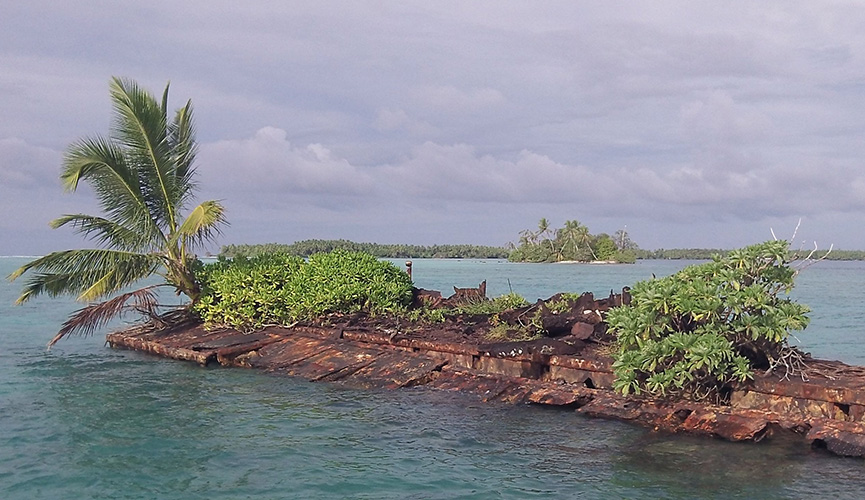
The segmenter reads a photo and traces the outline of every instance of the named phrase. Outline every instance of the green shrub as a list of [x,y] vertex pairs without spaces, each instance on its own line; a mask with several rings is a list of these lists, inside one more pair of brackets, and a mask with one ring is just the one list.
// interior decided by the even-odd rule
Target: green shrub
[[431,308],[423,307],[409,311],[406,317],[411,321],[425,321],[431,323],[440,323],[445,321],[447,317],[457,316],[462,314],[469,315],[491,315],[490,322],[495,324],[498,313],[530,305],[523,297],[518,294],[512,292],[494,298],[490,300],[482,299],[454,307]]
[[368,253],[335,250],[331,252],[312,255],[307,264],[301,268],[293,285],[298,286],[294,307],[302,319],[313,319],[329,313],[351,313],[362,311],[373,313],[392,313],[403,312],[412,300],[412,282],[410,277],[392,263],[379,260]]
[[489,330],[485,336],[489,341],[504,342],[521,342],[537,340],[544,337],[542,334],[525,327],[511,325],[504,323],[499,323]]
[[365,311],[373,314],[404,311],[412,299],[412,283],[408,275],[391,263],[380,261],[367,253],[336,250],[332,252],[313,255],[308,262],[299,257],[282,254],[263,254],[250,259],[223,260],[204,266],[201,276],[203,294],[194,308],[203,321],[210,324],[226,325],[246,330],[259,328],[269,324],[287,324],[300,320],[315,320],[333,313],[350,313]]
[[460,314],[467,314],[472,315],[476,314],[485,315],[489,315],[530,305],[523,297],[518,294],[512,292],[494,298],[490,300],[483,300],[466,304],[452,309],[448,312],[453,315]]
[[202,294],[200,300],[194,306],[194,310],[205,323],[232,326],[244,329],[255,329],[267,324],[281,324],[293,321],[295,317],[290,309],[290,285],[304,263],[303,258],[281,254],[263,254],[252,258],[221,259],[215,263],[205,265],[199,276],[202,284]]
[[700,399],[708,397],[722,398],[725,386],[752,378],[754,369],[773,369],[784,365],[790,373],[800,368],[798,352],[786,342],[791,331],[804,329],[808,323],[808,308],[785,297],[791,291],[796,270],[789,265],[789,244],[785,241],[769,241],[730,252],[725,258],[717,257],[710,263],[688,267],[673,276],[637,283],[631,290],[632,304],[609,311],[607,321],[611,331],[617,335],[617,351],[614,355],[615,388],[623,394],[647,392],[655,396],[677,395]]

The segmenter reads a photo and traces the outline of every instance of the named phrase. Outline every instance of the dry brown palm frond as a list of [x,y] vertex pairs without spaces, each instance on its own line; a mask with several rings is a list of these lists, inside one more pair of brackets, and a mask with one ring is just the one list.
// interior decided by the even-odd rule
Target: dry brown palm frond
[[149,318],[155,318],[158,314],[158,303],[154,289],[162,285],[154,285],[122,294],[100,303],[91,304],[73,313],[63,324],[61,329],[48,344],[48,349],[66,336],[72,334],[77,334],[85,336],[92,334],[95,330],[105,325],[111,320],[121,315],[128,310],[132,309]]

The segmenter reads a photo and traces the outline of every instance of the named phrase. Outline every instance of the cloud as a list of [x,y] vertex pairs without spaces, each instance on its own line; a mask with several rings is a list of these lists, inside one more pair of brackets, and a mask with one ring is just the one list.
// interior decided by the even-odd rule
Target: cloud
[[53,188],[59,185],[58,178],[60,170],[60,153],[51,149],[28,144],[23,139],[13,138],[0,138],[0,189],[43,189],[47,187]]
[[[511,157],[484,154],[468,144],[443,145],[428,140],[397,161],[379,165],[357,165],[318,142],[299,147],[290,144],[284,130],[269,127],[261,129],[250,139],[207,144],[201,149],[211,192],[218,187],[228,192],[246,193],[236,198],[286,207],[295,206],[300,195],[306,202],[335,210],[364,209],[383,203],[489,203],[519,205],[580,205],[592,212],[646,219],[671,217],[691,220],[695,217],[715,217],[717,211],[752,221],[766,215],[789,216],[818,213],[829,210],[865,210],[865,199],[860,196],[865,174],[839,166],[832,169],[836,175],[826,175],[827,166],[772,164],[759,159],[735,158],[738,164],[728,169],[716,163],[689,163],[676,167],[601,168],[562,162],[526,149]],[[737,120],[720,119],[722,129]]]
[[736,103],[729,93],[721,90],[713,90],[704,98],[694,100],[683,105],[680,114],[680,122],[684,135],[696,145],[706,148],[721,148],[740,147],[762,142],[768,137],[773,126],[771,119],[759,110]]
[[427,142],[413,149],[410,156],[397,163],[377,167],[378,175],[389,184],[399,186],[399,190],[414,197],[509,203],[525,203],[541,199],[547,202],[579,201],[600,201],[612,187],[608,179],[593,173],[585,167],[565,165],[554,161],[548,157],[524,150],[513,159],[498,158],[492,155],[481,155],[471,146],[465,144],[443,145]]
[[422,86],[413,91],[417,105],[421,108],[439,113],[472,113],[482,109],[495,107],[505,103],[505,98],[499,90],[491,88],[474,88],[466,90],[450,85],[442,86]]
[[430,124],[421,120],[411,118],[403,109],[383,108],[377,110],[373,126],[377,130],[382,132],[397,131],[403,131],[415,137],[429,137],[439,134],[438,130]]
[[345,158],[334,158],[329,149],[315,142],[304,147],[295,147],[287,139],[286,131],[272,127],[260,128],[250,139],[236,140],[225,140],[206,144],[202,147],[200,155],[201,163],[207,165],[207,169],[199,169],[212,190],[222,189],[247,193],[273,192],[289,195],[297,193],[307,194],[356,195],[369,190],[372,184],[368,176],[352,165]]
[[95,213],[96,205],[91,189],[83,185],[77,194],[63,193],[59,179],[62,155],[60,151],[31,144],[20,138],[0,138],[0,214],[0,255],[19,254],[31,255],[44,253],[57,247],[80,247],[84,242],[67,230],[51,231],[47,223],[60,215],[68,213]]
[[[292,3],[171,2],[160,0],[123,8],[87,0],[69,6],[36,0],[8,6],[13,23],[0,33],[0,110],[0,204],[23,207],[7,225],[42,224],[50,207],[32,194],[55,189],[61,151],[72,139],[109,130],[108,79],[113,75],[132,77],[158,94],[170,79],[172,107],[193,98],[198,120],[202,198],[223,199],[229,207],[236,238],[366,235],[365,240],[423,238],[425,234],[470,241],[476,235],[498,243],[541,217],[573,218],[618,226],[647,227],[644,246],[668,246],[673,234],[711,243],[716,237],[747,244],[758,226],[804,215],[845,236],[844,246],[865,248],[865,234],[853,229],[865,215],[862,136],[865,131],[865,8],[856,1],[736,3],[737,8],[683,2],[607,4],[564,3],[555,7],[494,2],[438,2],[423,4]],[[255,224],[259,216],[284,233]]]

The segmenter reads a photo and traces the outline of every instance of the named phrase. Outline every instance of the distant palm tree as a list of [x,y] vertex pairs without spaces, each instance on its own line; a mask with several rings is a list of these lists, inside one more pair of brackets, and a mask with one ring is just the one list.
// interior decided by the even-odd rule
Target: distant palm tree
[[520,235],[520,246],[533,246],[537,244],[537,237],[535,233],[528,229],[525,229],[519,233]]
[[569,220],[565,222],[564,227],[558,230],[558,237],[561,241],[563,253],[567,248],[576,259],[581,259],[584,252],[580,252],[580,247],[588,249],[592,256],[597,260],[590,243],[591,237],[587,226],[583,225],[578,220]]
[[540,218],[538,225],[538,233],[536,233],[539,239],[545,240],[549,243],[551,252],[555,253],[554,243],[549,237],[551,230],[549,222],[546,218]]
[[13,281],[28,271],[32,272],[17,302],[22,303],[43,293],[50,295],[75,294],[79,300],[88,302],[115,294],[144,278],[157,274],[163,277],[164,283],[121,294],[103,302],[91,304],[73,313],[50,343],[49,347],[70,333],[88,334],[131,307],[155,319],[157,312],[155,286],[171,286],[195,303],[201,292],[194,270],[197,261],[193,248],[213,238],[225,222],[223,206],[217,201],[206,201],[195,207],[183,218],[182,213],[191,200],[195,188],[193,164],[197,151],[191,101],[177,111],[170,122],[167,113],[168,85],[160,102],[132,81],[113,78],[109,86],[115,119],[109,137],[88,137],[71,144],[65,154],[61,179],[66,191],[75,191],[82,180],[91,185],[104,213],[103,217],[80,214],[64,215],[50,223],[53,228],[69,225],[78,232],[96,241],[99,248],[54,252],[25,264],[8,277]]
[[542,237],[546,235],[550,228],[548,220],[545,218],[541,218],[538,223],[538,234]]

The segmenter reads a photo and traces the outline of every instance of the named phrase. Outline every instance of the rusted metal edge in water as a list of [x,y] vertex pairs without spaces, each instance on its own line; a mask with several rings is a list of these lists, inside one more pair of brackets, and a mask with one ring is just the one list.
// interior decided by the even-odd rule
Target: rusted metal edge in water
[[[733,441],[760,441],[779,432],[798,435],[804,442],[843,456],[865,457],[865,423],[810,416],[792,411],[786,406],[759,408],[714,405],[687,401],[662,401],[636,397],[625,397],[611,390],[609,386],[584,383],[585,376],[610,375],[609,371],[591,371],[608,367],[603,361],[572,356],[544,356],[540,359],[496,357],[480,352],[475,345],[438,344],[434,341],[396,338],[384,333],[346,331],[322,327],[276,328],[245,336],[233,330],[207,335],[195,328],[156,335],[117,331],[106,336],[110,347],[135,350],[170,358],[195,362],[203,366],[215,361],[224,366],[241,366],[288,374],[312,380],[331,381],[359,387],[395,388],[417,386],[476,393],[484,400],[551,405],[575,408],[582,415],[632,422],[659,431],[718,437]],[[556,379],[558,372],[571,379]],[[776,389],[776,393],[791,389]]]
[[215,350],[205,351],[200,351],[179,347],[168,347],[158,342],[126,335],[121,332],[116,332],[107,335],[106,339],[108,344],[113,348],[138,351],[153,354],[172,359],[195,362],[202,366],[206,366],[209,363],[216,360],[217,354]]

